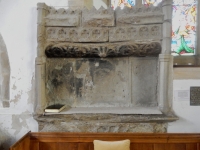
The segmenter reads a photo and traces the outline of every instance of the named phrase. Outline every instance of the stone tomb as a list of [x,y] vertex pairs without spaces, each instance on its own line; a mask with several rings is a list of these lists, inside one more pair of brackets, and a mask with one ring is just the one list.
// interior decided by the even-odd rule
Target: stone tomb
[[[140,7],[126,8],[122,10],[118,8],[114,11],[112,8],[105,9],[101,7],[98,11],[94,8],[90,10],[84,9],[75,10],[62,8],[58,9],[48,6],[43,3],[38,3],[38,52],[36,60],[36,75],[37,107],[35,113],[35,118],[39,121],[40,131],[100,132],[166,132],[166,122],[177,120],[171,109],[171,95],[172,91],[171,87],[172,83],[171,75],[172,69],[172,57],[170,54],[170,36],[171,30],[170,16],[164,14],[170,10],[172,1],[166,0],[160,6]],[[67,105],[67,108],[58,114],[52,113],[45,113],[45,116],[41,116],[47,106],[58,103]],[[91,129],[87,124],[90,123]],[[115,122],[112,117],[116,118]]]

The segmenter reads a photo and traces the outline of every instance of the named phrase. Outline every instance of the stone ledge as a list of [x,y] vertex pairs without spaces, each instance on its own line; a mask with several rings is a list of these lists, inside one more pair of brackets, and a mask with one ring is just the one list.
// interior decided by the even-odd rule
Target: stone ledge
[[[71,108],[66,108],[58,114],[93,114],[91,113],[100,114],[123,114],[121,115],[129,114],[127,115],[134,114],[141,114],[145,115],[147,114],[151,115],[156,114],[162,114],[162,112],[157,108],[159,107],[79,107],[73,108],[69,107]],[[45,115],[54,115],[59,113],[45,113]]]
[[92,113],[94,114],[61,114],[43,115],[35,115],[34,118],[39,122],[53,123],[54,122],[77,122],[75,121],[84,122],[97,122],[114,123],[132,123],[157,122],[172,122],[178,120],[178,117],[174,115],[170,116],[167,116],[163,114],[151,115],[140,115],[114,114],[98,114]]
[[56,131],[63,132],[116,132],[114,133],[121,132],[138,132],[159,133],[163,133],[167,132],[167,123],[170,122],[178,120],[179,119],[175,116],[157,115],[128,115],[106,114],[74,114],[66,115],[59,114],[55,115],[47,115],[35,116],[34,118],[38,121],[39,127],[39,131],[44,132],[58,132]]

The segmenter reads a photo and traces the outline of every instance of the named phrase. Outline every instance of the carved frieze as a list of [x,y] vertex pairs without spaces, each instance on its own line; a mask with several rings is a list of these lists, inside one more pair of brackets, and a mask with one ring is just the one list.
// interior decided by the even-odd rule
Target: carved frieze
[[162,12],[162,7],[160,6],[153,6],[147,7],[143,6],[145,7],[134,7],[130,8],[126,7],[124,9],[120,9],[119,6],[116,10],[116,24],[119,25],[136,24],[144,24],[148,23],[149,24],[158,23],[162,23],[163,21],[164,16]]
[[51,8],[50,6],[49,13],[45,18],[46,27],[47,26],[79,26],[80,22],[81,15],[81,11],[80,10],[64,9],[65,8],[56,9],[52,7]]
[[47,41],[62,41],[79,42],[104,42],[108,41],[108,29],[106,28],[101,28],[97,27],[87,28],[88,27],[84,28],[80,27],[81,28],[73,28],[55,27],[48,27],[46,30],[46,35]]
[[45,53],[47,57],[53,57],[57,58],[62,57],[89,57],[103,57],[101,58],[108,57],[114,57],[133,56],[157,56],[161,51],[161,44],[157,42],[142,43],[126,42],[119,42],[117,43],[108,43],[102,44],[104,43],[96,44],[90,44],[70,43],[65,43],[50,45],[46,48]]
[[156,24],[154,25],[143,25],[137,26],[139,25],[125,26],[111,27],[109,30],[109,41],[112,42],[122,41],[135,40],[151,40],[155,39],[158,40],[162,38],[162,28],[161,24]]
[[113,26],[115,25],[115,21],[114,10],[111,8],[106,9],[102,7],[99,9],[97,11],[95,7],[92,7],[94,8],[90,10],[86,9],[82,10],[82,26],[93,27],[100,27]]

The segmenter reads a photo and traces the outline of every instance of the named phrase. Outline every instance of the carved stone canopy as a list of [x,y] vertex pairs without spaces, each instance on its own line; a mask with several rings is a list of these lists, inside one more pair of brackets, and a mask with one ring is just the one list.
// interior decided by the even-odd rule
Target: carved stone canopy
[[71,57],[113,57],[132,56],[158,56],[161,51],[161,47],[160,43],[156,42],[143,43],[123,42],[119,42],[117,43],[112,43],[92,44],[85,44],[75,43],[77,44],[71,43],[67,43],[51,45],[46,48],[45,52],[46,56],[51,58],[53,57],[57,58],[62,57],[66,58]]
[[126,8],[122,10],[118,8],[114,11],[112,8],[104,9],[106,8],[101,8],[97,10],[94,8],[90,10],[84,9],[80,10],[62,9],[55,10],[57,9],[50,7],[46,9],[48,9],[47,16],[44,18],[45,22],[45,52],[46,56],[51,58],[54,57],[58,58],[61,57],[67,58],[68,57],[112,57],[135,56],[158,56],[161,52],[162,30],[163,15],[161,6],[153,7],[145,7],[139,8],[135,7],[131,8]]

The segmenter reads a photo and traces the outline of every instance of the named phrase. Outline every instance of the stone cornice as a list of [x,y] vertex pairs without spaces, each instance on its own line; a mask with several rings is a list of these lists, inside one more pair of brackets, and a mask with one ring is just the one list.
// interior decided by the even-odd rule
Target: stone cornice
[[161,49],[161,44],[158,42],[135,43],[133,42],[119,42],[117,43],[105,43],[93,44],[73,43],[69,43],[51,44],[46,48],[45,53],[47,57],[54,58],[62,58],[75,57],[73,58],[82,57],[102,57],[100,58],[109,57],[115,57],[134,56],[158,56],[159,53],[160,55]]

